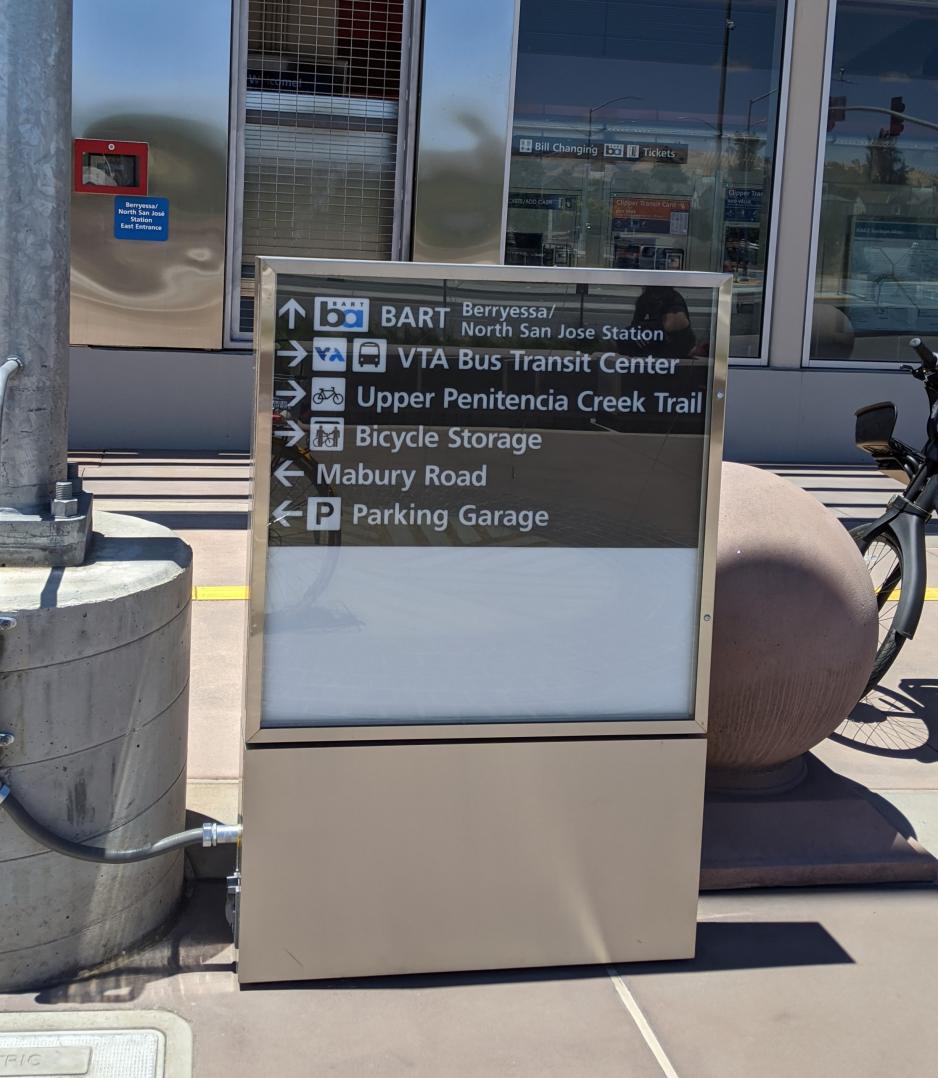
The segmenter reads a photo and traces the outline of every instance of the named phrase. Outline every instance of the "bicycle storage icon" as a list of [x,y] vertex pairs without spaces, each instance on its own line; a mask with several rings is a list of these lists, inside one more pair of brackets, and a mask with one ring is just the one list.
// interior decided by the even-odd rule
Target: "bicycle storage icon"
[[344,438],[344,420],[321,417],[311,418],[309,436],[310,448],[334,452],[343,450]]

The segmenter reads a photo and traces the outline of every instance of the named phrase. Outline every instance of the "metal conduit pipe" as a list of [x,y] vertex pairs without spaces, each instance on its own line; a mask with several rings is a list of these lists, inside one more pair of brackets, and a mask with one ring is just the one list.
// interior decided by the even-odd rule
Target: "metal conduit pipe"
[[78,843],[56,834],[37,821],[15,797],[7,784],[0,782],[0,806],[20,829],[35,841],[51,850],[72,858],[100,864],[122,864],[147,860],[190,846],[212,847],[240,843],[242,826],[210,823],[159,840],[150,845],[133,849],[113,850]]

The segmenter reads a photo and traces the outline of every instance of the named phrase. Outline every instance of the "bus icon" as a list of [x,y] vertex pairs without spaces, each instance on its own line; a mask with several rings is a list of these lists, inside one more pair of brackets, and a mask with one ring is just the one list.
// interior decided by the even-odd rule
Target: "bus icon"
[[362,373],[369,372],[381,373],[387,371],[386,363],[387,341],[382,339],[360,339],[354,341],[353,348],[352,367],[353,371]]

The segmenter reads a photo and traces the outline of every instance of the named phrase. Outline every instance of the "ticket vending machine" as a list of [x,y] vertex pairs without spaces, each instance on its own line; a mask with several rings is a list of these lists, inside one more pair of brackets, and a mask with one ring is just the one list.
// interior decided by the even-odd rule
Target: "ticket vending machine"
[[[243,786],[243,842],[236,891],[241,982],[686,958],[694,951],[704,783],[711,619],[730,302],[729,276],[685,273],[258,259],[256,456]],[[687,322],[677,335],[648,316],[658,305]]]

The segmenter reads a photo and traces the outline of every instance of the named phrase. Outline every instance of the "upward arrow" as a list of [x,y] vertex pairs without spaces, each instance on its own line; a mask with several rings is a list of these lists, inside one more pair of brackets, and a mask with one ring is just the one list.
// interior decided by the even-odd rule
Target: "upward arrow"
[[287,314],[288,326],[290,330],[294,329],[297,315],[302,318],[306,318],[306,311],[295,299],[291,298],[281,306],[278,312],[279,315]]

